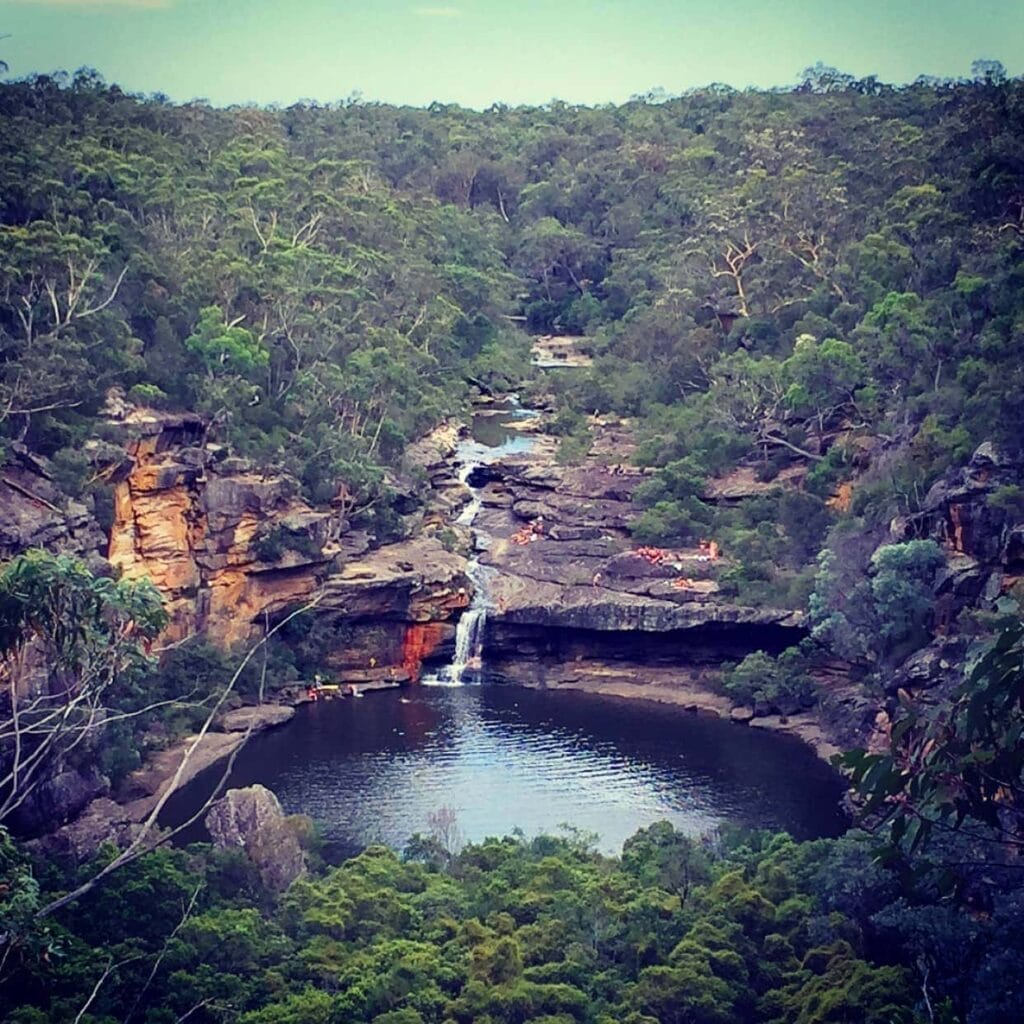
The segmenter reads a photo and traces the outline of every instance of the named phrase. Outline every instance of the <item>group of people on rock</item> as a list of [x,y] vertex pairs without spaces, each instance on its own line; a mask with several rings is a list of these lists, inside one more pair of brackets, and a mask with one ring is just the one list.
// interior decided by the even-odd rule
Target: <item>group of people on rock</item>
[[698,554],[694,556],[689,554],[684,555],[670,550],[649,546],[642,546],[634,549],[633,554],[639,556],[653,565],[669,565],[677,569],[681,569],[684,561],[695,557],[698,562],[716,562],[721,554],[717,541],[701,539],[698,544]]
[[522,527],[512,535],[510,539],[512,543],[520,546],[524,546],[543,537],[545,530],[543,517],[538,516],[530,522]]
[[[348,684],[342,692],[339,686],[332,684],[325,684],[320,673],[316,673],[312,682],[306,686],[306,696],[308,700],[315,702],[326,696],[331,696],[336,690],[346,696],[359,697],[363,695],[355,684]],[[376,659],[371,659],[372,666],[376,664]]]

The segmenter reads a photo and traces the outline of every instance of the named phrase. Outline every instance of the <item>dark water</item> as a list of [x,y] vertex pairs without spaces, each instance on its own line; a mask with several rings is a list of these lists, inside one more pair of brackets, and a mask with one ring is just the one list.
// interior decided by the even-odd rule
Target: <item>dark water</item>
[[[664,818],[691,834],[705,832],[724,822],[788,830],[798,839],[837,834],[845,827],[838,805],[843,786],[825,764],[800,742],[712,718],[692,716],[675,708],[569,692],[539,691],[496,684],[460,687],[420,687],[301,707],[291,725],[254,737],[238,758],[230,786],[262,783],[275,791],[287,811],[311,814],[336,852],[344,855],[374,840],[400,847],[414,831],[428,831],[427,815],[445,805],[455,809],[463,836],[471,841],[521,828],[527,835],[556,830],[563,822],[600,835],[600,848],[613,853],[638,828]],[[200,779],[169,801],[162,820],[168,825],[185,820],[200,804],[211,781]],[[193,831],[187,839],[205,838],[201,831]]]

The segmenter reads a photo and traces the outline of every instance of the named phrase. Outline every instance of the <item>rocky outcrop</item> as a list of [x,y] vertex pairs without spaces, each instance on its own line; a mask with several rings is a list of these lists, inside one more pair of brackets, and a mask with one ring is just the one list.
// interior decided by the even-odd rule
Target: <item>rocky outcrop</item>
[[990,500],[998,489],[1024,485],[1024,462],[986,442],[976,450],[967,466],[948,475],[933,486],[926,497],[921,512],[907,521],[904,530],[918,536],[925,534],[933,537],[954,552],[982,562],[1007,565],[1020,557],[1019,542],[1022,528],[1021,511]]
[[[352,499],[340,486],[336,500],[323,508],[311,508],[290,475],[261,473],[209,439],[206,422],[198,415],[137,409],[122,403],[105,425],[105,439],[86,446],[111,504],[109,533],[100,528],[97,508],[69,500],[51,478],[51,464],[15,443],[0,476],[0,558],[35,546],[69,553],[85,559],[95,572],[150,579],[162,593],[170,619],[161,646],[198,634],[224,647],[248,643],[295,609],[307,606],[312,630],[331,640],[323,666],[332,682],[358,684],[363,688],[393,685],[419,677],[424,658],[445,656],[455,633],[454,619],[469,600],[464,557],[447,549],[437,536],[468,497],[450,459],[460,429],[448,423],[410,449],[405,477],[393,479],[397,505],[415,539],[381,546],[345,518]],[[98,834],[129,834],[148,814],[176,766],[181,748],[153,753],[111,802],[109,783],[85,756],[78,765],[62,766],[21,806],[15,828],[29,836],[78,818],[54,840],[71,852],[88,851]],[[182,783],[236,749],[245,732],[290,718],[290,708],[265,707],[228,712],[195,752]]]
[[946,549],[947,563],[936,583],[935,642],[905,663],[895,675],[892,685],[922,689],[948,689],[960,676],[967,639],[961,637],[960,615],[966,610],[993,611],[1000,597],[1016,589],[1024,577],[1024,506],[1020,499],[1024,476],[1024,461],[985,443],[976,450],[967,466],[952,472],[932,486],[918,514],[893,521],[892,533],[898,540],[932,538]]
[[[796,637],[802,628],[802,615],[794,609],[747,608],[721,599],[716,579],[722,565],[697,548],[667,552],[656,562],[636,552],[626,527],[638,512],[631,497],[646,473],[618,462],[592,460],[580,467],[559,467],[542,447],[532,454],[483,468],[482,510],[475,525],[488,537],[482,562],[496,571],[491,587],[493,631],[530,626],[546,630],[575,630],[616,633],[618,642],[629,645],[628,634],[664,635],[717,628],[721,636],[770,629]],[[617,449],[620,459],[628,452],[628,442]]]
[[[194,738],[186,737],[166,749],[153,753],[142,767],[129,775],[112,799],[105,780],[98,796],[88,802],[76,817],[54,830],[55,819],[44,820],[43,825],[47,832],[35,845],[46,856],[67,858],[79,862],[95,855],[104,843],[112,841],[122,847],[135,838],[163,795],[171,785]],[[210,731],[198,744],[182,770],[178,782],[184,787],[207,769],[229,757],[244,742],[244,734]]]
[[241,789],[233,789],[212,805],[204,823],[215,845],[222,849],[241,850],[256,868],[264,885],[272,892],[284,892],[306,869],[305,856],[298,836],[309,829],[308,820],[299,816],[286,816],[275,793],[261,785],[254,785]]
[[301,496],[297,482],[286,474],[264,474],[208,439],[206,422],[196,414],[157,412],[125,406],[107,426],[112,441],[94,444],[93,456],[112,495],[112,523],[107,537],[96,524],[94,511],[67,500],[49,479],[48,464],[16,445],[0,484],[0,553],[11,555],[32,546],[71,551],[91,561],[95,570],[151,580],[162,593],[170,619],[164,643],[199,634],[225,647],[248,642],[293,609],[310,604],[322,630],[338,632],[339,641],[327,665],[344,682],[404,681],[419,675],[422,657],[442,656],[455,630],[450,621],[468,601],[464,558],[447,550],[436,537],[466,500],[466,489],[457,479],[451,457],[460,429],[447,423],[409,449],[407,477],[429,485],[425,502],[396,477],[394,485],[414,539],[380,547],[345,518],[350,498],[341,488],[334,504],[314,509]]
[[932,642],[912,654],[885,679],[886,698],[880,707],[875,701],[871,726],[861,731],[871,748],[887,747],[892,715],[899,700],[909,698],[926,703],[942,702],[962,681],[969,650],[984,628],[984,617],[998,611],[1000,598],[1008,594],[1021,600],[1024,575],[1024,505],[1021,500],[1024,477],[1024,460],[985,442],[974,453],[967,466],[952,471],[933,485],[916,514],[895,519],[890,530],[893,540],[932,539],[945,548],[946,564],[937,578]]
[[175,781],[178,788],[184,787],[217,765],[226,762],[244,743],[248,734],[283,724],[294,716],[294,707],[275,705],[260,705],[229,710],[196,744],[194,736],[183,737],[164,749],[153,751],[142,766],[126,777],[111,796],[108,781],[97,773],[83,780],[69,780],[64,772],[53,781],[64,787],[71,786],[77,796],[73,810],[58,817],[44,805],[36,829],[18,828],[22,834],[48,832],[37,844],[42,853],[80,861],[94,855],[103,843],[112,841],[122,846],[133,839]]
[[[627,424],[599,423],[590,457],[580,466],[559,465],[550,439],[539,437],[530,452],[478,467],[469,482],[480,489],[481,510],[473,523],[483,549],[480,562],[488,568],[489,599],[485,653],[487,669],[516,682],[665,700],[696,710],[728,715],[730,705],[717,686],[723,661],[738,660],[753,650],[779,651],[803,637],[803,615],[797,610],[745,607],[723,598],[717,580],[727,560],[714,560],[700,547],[661,552],[638,551],[627,528],[638,512],[632,495],[649,473],[626,464],[635,446]],[[764,489],[747,479],[736,479],[710,500],[732,501]]]
[[990,604],[1024,575],[1024,508],[1019,500],[1001,501],[1000,496],[1024,486],[1024,461],[985,443],[977,449],[966,467],[950,474],[931,487],[919,514],[894,521],[892,532],[903,539],[931,537],[948,551],[948,568],[939,586],[939,595],[946,598],[940,611],[948,618],[967,605],[980,602]]
[[386,681],[405,682],[417,677],[423,660],[429,656],[444,657],[456,632],[453,620],[470,599],[470,584],[465,575],[466,558],[447,550],[434,534],[373,550],[326,577],[314,597],[318,628],[333,631],[339,642],[328,652],[326,667],[334,678],[344,682],[367,683]]
[[8,558],[28,548],[35,547],[71,551],[98,565],[106,537],[97,522],[94,510],[85,503],[68,499],[52,480],[48,463],[30,452],[23,444],[15,443],[8,447],[8,458],[0,473],[0,558]]
[[7,817],[5,824],[14,833],[20,835],[37,835],[61,825],[78,816],[96,799],[107,795],[109,787],[108,781],[93,765],[65,766],[51,776],[42,780],[32,791],[26,800]]
[[339,510],[313,511],[298,495],[296,482],[289,477],[258,475],[246,461],[229,457],[218,447],[205,444],[205,426],[197,415],[154,415],[136,417],[122,424],[127,457],[107,472],[114,489],[114,516],[108,551],[109,562],[129,578],[149,578],[164,594],[171,619],[170,640],[200,632],[227,646],[249,638],[260,621],[312,594],[337,548],[347,526]]
[[219,723],[220,729],[227,733],[238,732],[244,733],[258,731],[284,724],[291,720],[295,713],[294,707],[287,705],[264,704],[252,706],[244,706],[225,713]]

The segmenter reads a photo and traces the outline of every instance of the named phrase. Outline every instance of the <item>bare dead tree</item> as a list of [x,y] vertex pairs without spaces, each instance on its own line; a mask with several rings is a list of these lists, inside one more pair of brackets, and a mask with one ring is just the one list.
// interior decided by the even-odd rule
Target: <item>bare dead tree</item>
[[52,770],[100,728],[116,721],[136,717],[172,702],[159,700],[139,709],[120,709],[111,702],[119,677],[142,663],[141,645],[166,622],[158,593],[149,585],[95,579],[77,560],[36,551],[25,553],[5,568],[2,580],[3,599],[0,626],[0,824],[21,807]]
[[[783,241],[782,248],[787,253],[819,281],[827,285],[834,294],[844,303],[847,298],[845,292],[833,275],[835,261],[830,252],[827,237],[824,232],[816,232],[810,229],[801,229]],[[833,265],[829,266],[830,258]]]
[[[748,299],[743,278],[744,272],[758,254],[759,243],[750,241],[749,233],[745,232],[741,244],[729,239],[725,239],[725,249],[716,259],[711,262],[710,269],[712,276],[716,278],[727,278],[731,280],[737,297],[740,314],[744,317],[750,317]],[[724,263],[725,267],[719,266],[719,259]]]
[[8,753],[0,772],[0,825],[18,810],[46,779],[49,770],[55,762],[66,758],[85,741],[114,723],[140,717],[166,707],[200,707],[201,703],[188,701],[195,691],[176,698],[153,702],[132,711],[119,711],[107,706],[105,699],[110,680],[102,682],[85,678],[77,692],[39,693],[27,699],[17,696],[14,680],[9,683],[7,712],[0,720],[0,750]]

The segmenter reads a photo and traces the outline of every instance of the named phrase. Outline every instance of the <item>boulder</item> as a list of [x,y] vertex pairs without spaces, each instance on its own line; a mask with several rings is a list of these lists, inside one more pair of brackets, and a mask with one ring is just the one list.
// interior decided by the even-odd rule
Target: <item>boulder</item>
[[103,845],[110,843],[122,849],[128,846],[139,834],[141,827],[121,805],[108,797],[99,797],[90,803],[83,813],[67,824],[27,844],[40,857],[80,864],[95,856]]
[[79,815],[96,798],[107,796],[110,783],[94,767],[66,768],[65,769],[45,780],[31,792],[27,799],[9,816],[6,823],[14,833],[21,835],[36,835],[65,823]]
[[303,828],[300,816],[286,816],[275,794],[264,786],[254,785],[245,788],[229,790],[223,798],[212,805],[205,819],[205,824],[215,845],[223,849],[240,849],[256,867],[265,886],[273,892],[283,892],[306,870],[305,856],[298,837]]

